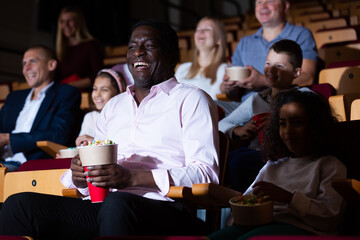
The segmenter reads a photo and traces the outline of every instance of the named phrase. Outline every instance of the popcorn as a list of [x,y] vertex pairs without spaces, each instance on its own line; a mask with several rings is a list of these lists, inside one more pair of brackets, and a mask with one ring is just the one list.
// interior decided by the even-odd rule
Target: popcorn
[[111,145],[116,143],[111,140],[107,139],[105,140],[94,140],[87,146],[91,146],[106,145]]

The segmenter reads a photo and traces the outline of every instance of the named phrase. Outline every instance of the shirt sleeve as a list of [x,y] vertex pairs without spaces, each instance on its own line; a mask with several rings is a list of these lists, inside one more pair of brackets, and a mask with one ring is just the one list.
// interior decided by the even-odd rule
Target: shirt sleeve
[[[342,163],[332,156],[329,156],[322,160],[323,162],[320,167],[319,184],[318,195],[314,196],[306,196],[300,192],[295,192],[289,206],[289,208],[297,212],[309,226],[319,226],[318,221],[327,221],[327,225],[333,225],[333,229],[337,229],[339,216],[342,212],[344,205],[344,200],[335,190],[331,185],[331,179],[342,179],[346,178],[346,167]],[[329,226],[327,226],[325,230],[329,228]]]
[[241,56],[241,53],[244,46],[244,41],[245,40],[241,39],[238,44],[235,51],[232,56],[231,61],[232,61],[231,65],[234,66],[244,66],[243,60]]
[[77,188],[78,190],[86,199],[88,195],[89,197],[89,192],[88,188],[78,188],[75,185],[72,180],[72,172],[69,168],[60,178],[60,181],[65,187],[70,189]]
[[[85,135],[89,128],[90,114],[91,113],[87,113],[84,117],[81,127],[81,129],[79,135],[80,136]],[[92,126],[93,128],[96,126]]]
[[254,94],[248,98],[226,117],[222,119],[219,123],[219,130],[226,134],[227,134],[231,139],[234,128],[238,126],[243,126],[248,123],[251,119],[253,115],[252,108],[252,104],[254,97],[258,94]]
[[[185,167],[173,168],[168,170],[170,178],[169,182],[176,186],[186,186],[190,187],[196,183],[218,183],[219,181],[218,175],[219,171],[218,153],[219,149],[219,140],[217,122],[217,109],[215,104],[211,98],[200,89],[196,89],[184,100],[181,111],[182,139],[183,148],[185,155]],[[157,175],[155,173],[154,177],[156,182]]]
[[90,135],[88,136],[94,137],[95,135],[95,126],[96,120],[98,116],[98,114],[96,111],[92,111],[92,112],[87,113],[84,117],[81,127],[81,132],[80,130],[79,136],[86,135]]
[[303,56],[304,59],[308,59],[316,61],[318,57],[317,49],[315,41],[313,36],[310,30],[306,28],[303,28],[303,31],[299,34],[298,38],[299,37],[298,41],[297,41],[300,46],[302,50]]

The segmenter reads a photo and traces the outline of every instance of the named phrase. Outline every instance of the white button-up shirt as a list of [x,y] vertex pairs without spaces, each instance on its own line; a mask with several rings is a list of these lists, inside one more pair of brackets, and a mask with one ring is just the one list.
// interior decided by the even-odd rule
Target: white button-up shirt
[[[29,133],[31,130],[33,123],[46,94],[46,92],[49,88],[51,86],[55,83],[51,81],[51,83],[39,92],[37,99],[31,100],[34,90],[34,89],[31,90],[27,97],[23,108],[19,114],[18,118],[17,119],[15,127],[12,133]],[[12,156],[6,158],[5,161],[16,161],[22,163],[26,162],[27,160],[25,156],[22,152],[18,152],[20,153],[17,153]]]
[[[113,140],[118,146],[118,164],[130,169],[145,170],[150,170],[160,191],[138,187],[121,189],[121,191],[126,191],[152,199],[171,200],[165,196],[169,190],[170,185],[191,187],[195,183],[207,183],[211,182],[218,183],[218,143],[217,108],[209,96],[201,90],[189,85],[179,83],[173,78],[152,87],[149,93],[138,106],[134,98],[134,86],[129,86],[126,92],[111,99],[106,105],[99,116],[96,126],[96,134],[95,139],[101,140],[108,139]],[[71,178],[71,171],[69,170],[62,177],[61,181],[66,187],[74,188]],[[88,189],[79,189],[83,195],[88,195]]]

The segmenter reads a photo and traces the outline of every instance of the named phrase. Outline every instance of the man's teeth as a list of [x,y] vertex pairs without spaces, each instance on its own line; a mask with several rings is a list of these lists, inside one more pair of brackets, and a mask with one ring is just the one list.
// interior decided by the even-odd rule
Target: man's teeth
[[144,62],[135,62],[134,65],[135,69],[137,67],[145,66],[143,67],[149,67],[149,64]]
[[34,73],[30,74],[27,74],[27,77],[31,78],[36,76],[36,74]]

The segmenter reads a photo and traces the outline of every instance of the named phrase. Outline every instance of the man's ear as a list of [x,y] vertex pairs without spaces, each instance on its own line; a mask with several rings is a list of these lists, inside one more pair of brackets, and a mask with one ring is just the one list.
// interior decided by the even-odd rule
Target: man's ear
[[57,65],[57,61],[54,59],[52,59],[48,61],[48,67],[50,71],[54,71],[56,69]]
[[294,79],[299,77],[301,75],[302,71],[302,69],[300,68],[296,68],[293,73]]
[[290,6],[290,2],[288,1],[286,1],[285,4],[285,12],[286,14],[289,10]]

